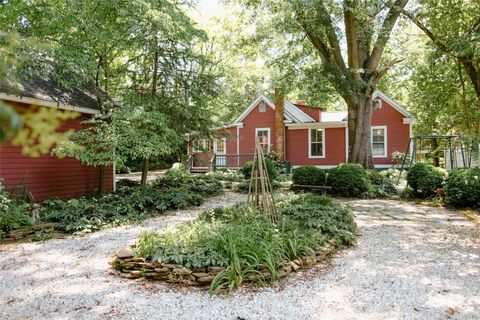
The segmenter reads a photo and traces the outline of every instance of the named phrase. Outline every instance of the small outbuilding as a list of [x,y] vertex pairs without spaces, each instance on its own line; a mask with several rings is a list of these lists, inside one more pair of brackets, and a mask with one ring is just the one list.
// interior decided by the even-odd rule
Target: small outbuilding
[[[91,86],[80,86],[69,92],[65,90],[51,77],[34,76],[29,78],[6,84],[0,83],[0,101],[4,104],[11,106],[25,121],[26,125],[17,135],[0,145],[0,176],[1,182],[7,190],[13,191],[19,188],[24,190],[31,195],[34,201],[41,201],[51,197],[57,197],[65,199],[92,194],[99,188],[101,168],[88,166],[73,158],[59,158],[51,154],[51,150],[59,140],[67,138],[67,133],[85,128],[81,122],[100,112],[97,101],[95,87]],[[104,190],[114,190],[114,166],[104,168]]]

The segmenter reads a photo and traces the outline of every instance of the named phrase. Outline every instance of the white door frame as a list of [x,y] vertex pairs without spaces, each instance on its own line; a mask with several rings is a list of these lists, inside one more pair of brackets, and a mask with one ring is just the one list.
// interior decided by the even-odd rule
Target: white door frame
[[[213,142],[214,142],[213,151],[215,155],[226,155],[226,146],[227,148],[226,142],[226,138],[215,138]],[[221,139],[222,141],[223,139],[223,144],[224,148],[223,152],[218,152],[217,146],[217,141]],[[226,159],[227,158],[223,157],[219,159],[218,157],[216,160],[216,165],[225,165]]]

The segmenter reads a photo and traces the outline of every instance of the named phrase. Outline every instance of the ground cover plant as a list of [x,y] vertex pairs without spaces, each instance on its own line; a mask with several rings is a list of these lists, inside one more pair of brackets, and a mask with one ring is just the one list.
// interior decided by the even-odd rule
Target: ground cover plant
[[391,172],[387,171],[367,170],[367,175],[372,187],[368,197],[375,198],[386,198],[394,196],[398,194],[398,190],[394,182],[394,176],[391,175]]
[[49,199],[42,204],[41,213],[42,220],[59,222],[64,231],[70,233],[87,233],[110,226],[114,226],[142,220],[146,218],[164,213],[168,210],[179,209],[202,204],[205,197],[216,195],[222,193],[222,187],[219,181],[211,177],[205,176],[194,176],[179,170],[170,170],[161,178],[146,186],[137,186],[125,183],[114,193],[108,193],[102,196],[67,200]]
[[[277,196],[277,207],[280,221],[275,224],[265,215],[241,203],[231,208],[219,208],[204,212],[195,221],[160,232],[147,232],[142,234],[135,249],[136,256],[155,262],[178,264],[188,268],[202,268],[221,265],[225,269],[216,275],[211,284],[210,291],[216,292],[224,287],[230,291],[244,282],[253,281],[261,284],[268,280],[276,280],[280,266],[302,255],[314,253],[315,249],[334,237],[339,245],[350,245],[355,241],[354,232],[356,227],[350,207],[333,202],[330,198],[311,194],[292,195],[292,194]],[[268,278],[264,277],[265,271],[268,271]]]

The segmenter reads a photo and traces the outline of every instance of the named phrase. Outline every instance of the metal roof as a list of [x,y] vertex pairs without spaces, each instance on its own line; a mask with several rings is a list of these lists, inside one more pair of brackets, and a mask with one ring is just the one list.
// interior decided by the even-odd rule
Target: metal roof
[[315,120],[308,115],[297,107],[288,101],[286,99],[284,104],[285,108],[285,112],[296,121],[294,122],[300,123],[304,123],[315,122]]

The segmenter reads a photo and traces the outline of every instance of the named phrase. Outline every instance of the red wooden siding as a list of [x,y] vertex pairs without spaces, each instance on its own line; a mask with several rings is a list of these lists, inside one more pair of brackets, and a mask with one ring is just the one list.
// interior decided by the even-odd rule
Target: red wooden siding
[[308,129],[291,129],[287,130],[287,160],[294,166],[304,165],[333,166],[343,162],[345,162],[346,143],[345,139],[345,128],[324,128],[325,140],[325,158],[308,158]]
[[258,104],[245,118],[243,121],[243,128],[240,128],[240,154],[253,154],[255,145],[256,137],[256,128],[270,128],[270,142],[271,148],[273,148],[275,133],[275,125],[274,121],[275,115],[275,111],[271,108],[267,106],[265,112],[259,112]]
[[382,108],[375,110],[372,117],[372,126],[387,126],[387,158],[373,158],[374,164],[393,164],[391,154],[396,151],[405,152],[410,138],[410,131],[409,124],[403,124],[403,119],[405,116],[400,113],[386,102],[382,100]]
[[316,121],[319,121],[321,109],[319,108],[307,107],[309,106],[296,105],[296,106],[311,117]]
[[[94,192],[99,187],[99,168],[86,166],[76,159],[70,158],[60,158],[47,154],[34,158],[22,154],[21,147],[15,146],[6,141],[0,148],[0,176],[3,180],[2,183],[9,191],[22,184],[26,185],[28,191],[32,193],[35,201],[41,201],[54,196],[66,199],[86,195]],[[79,130],[82,126],[80,122],[83,118],[79,118],[66,121],[58,131],[63,131],[71,129]],[[113,167],[105,167],[105,175],[104,186],[106,190],[113,190]],[[28,108],[28,105],[15,104],[17,108]]]

